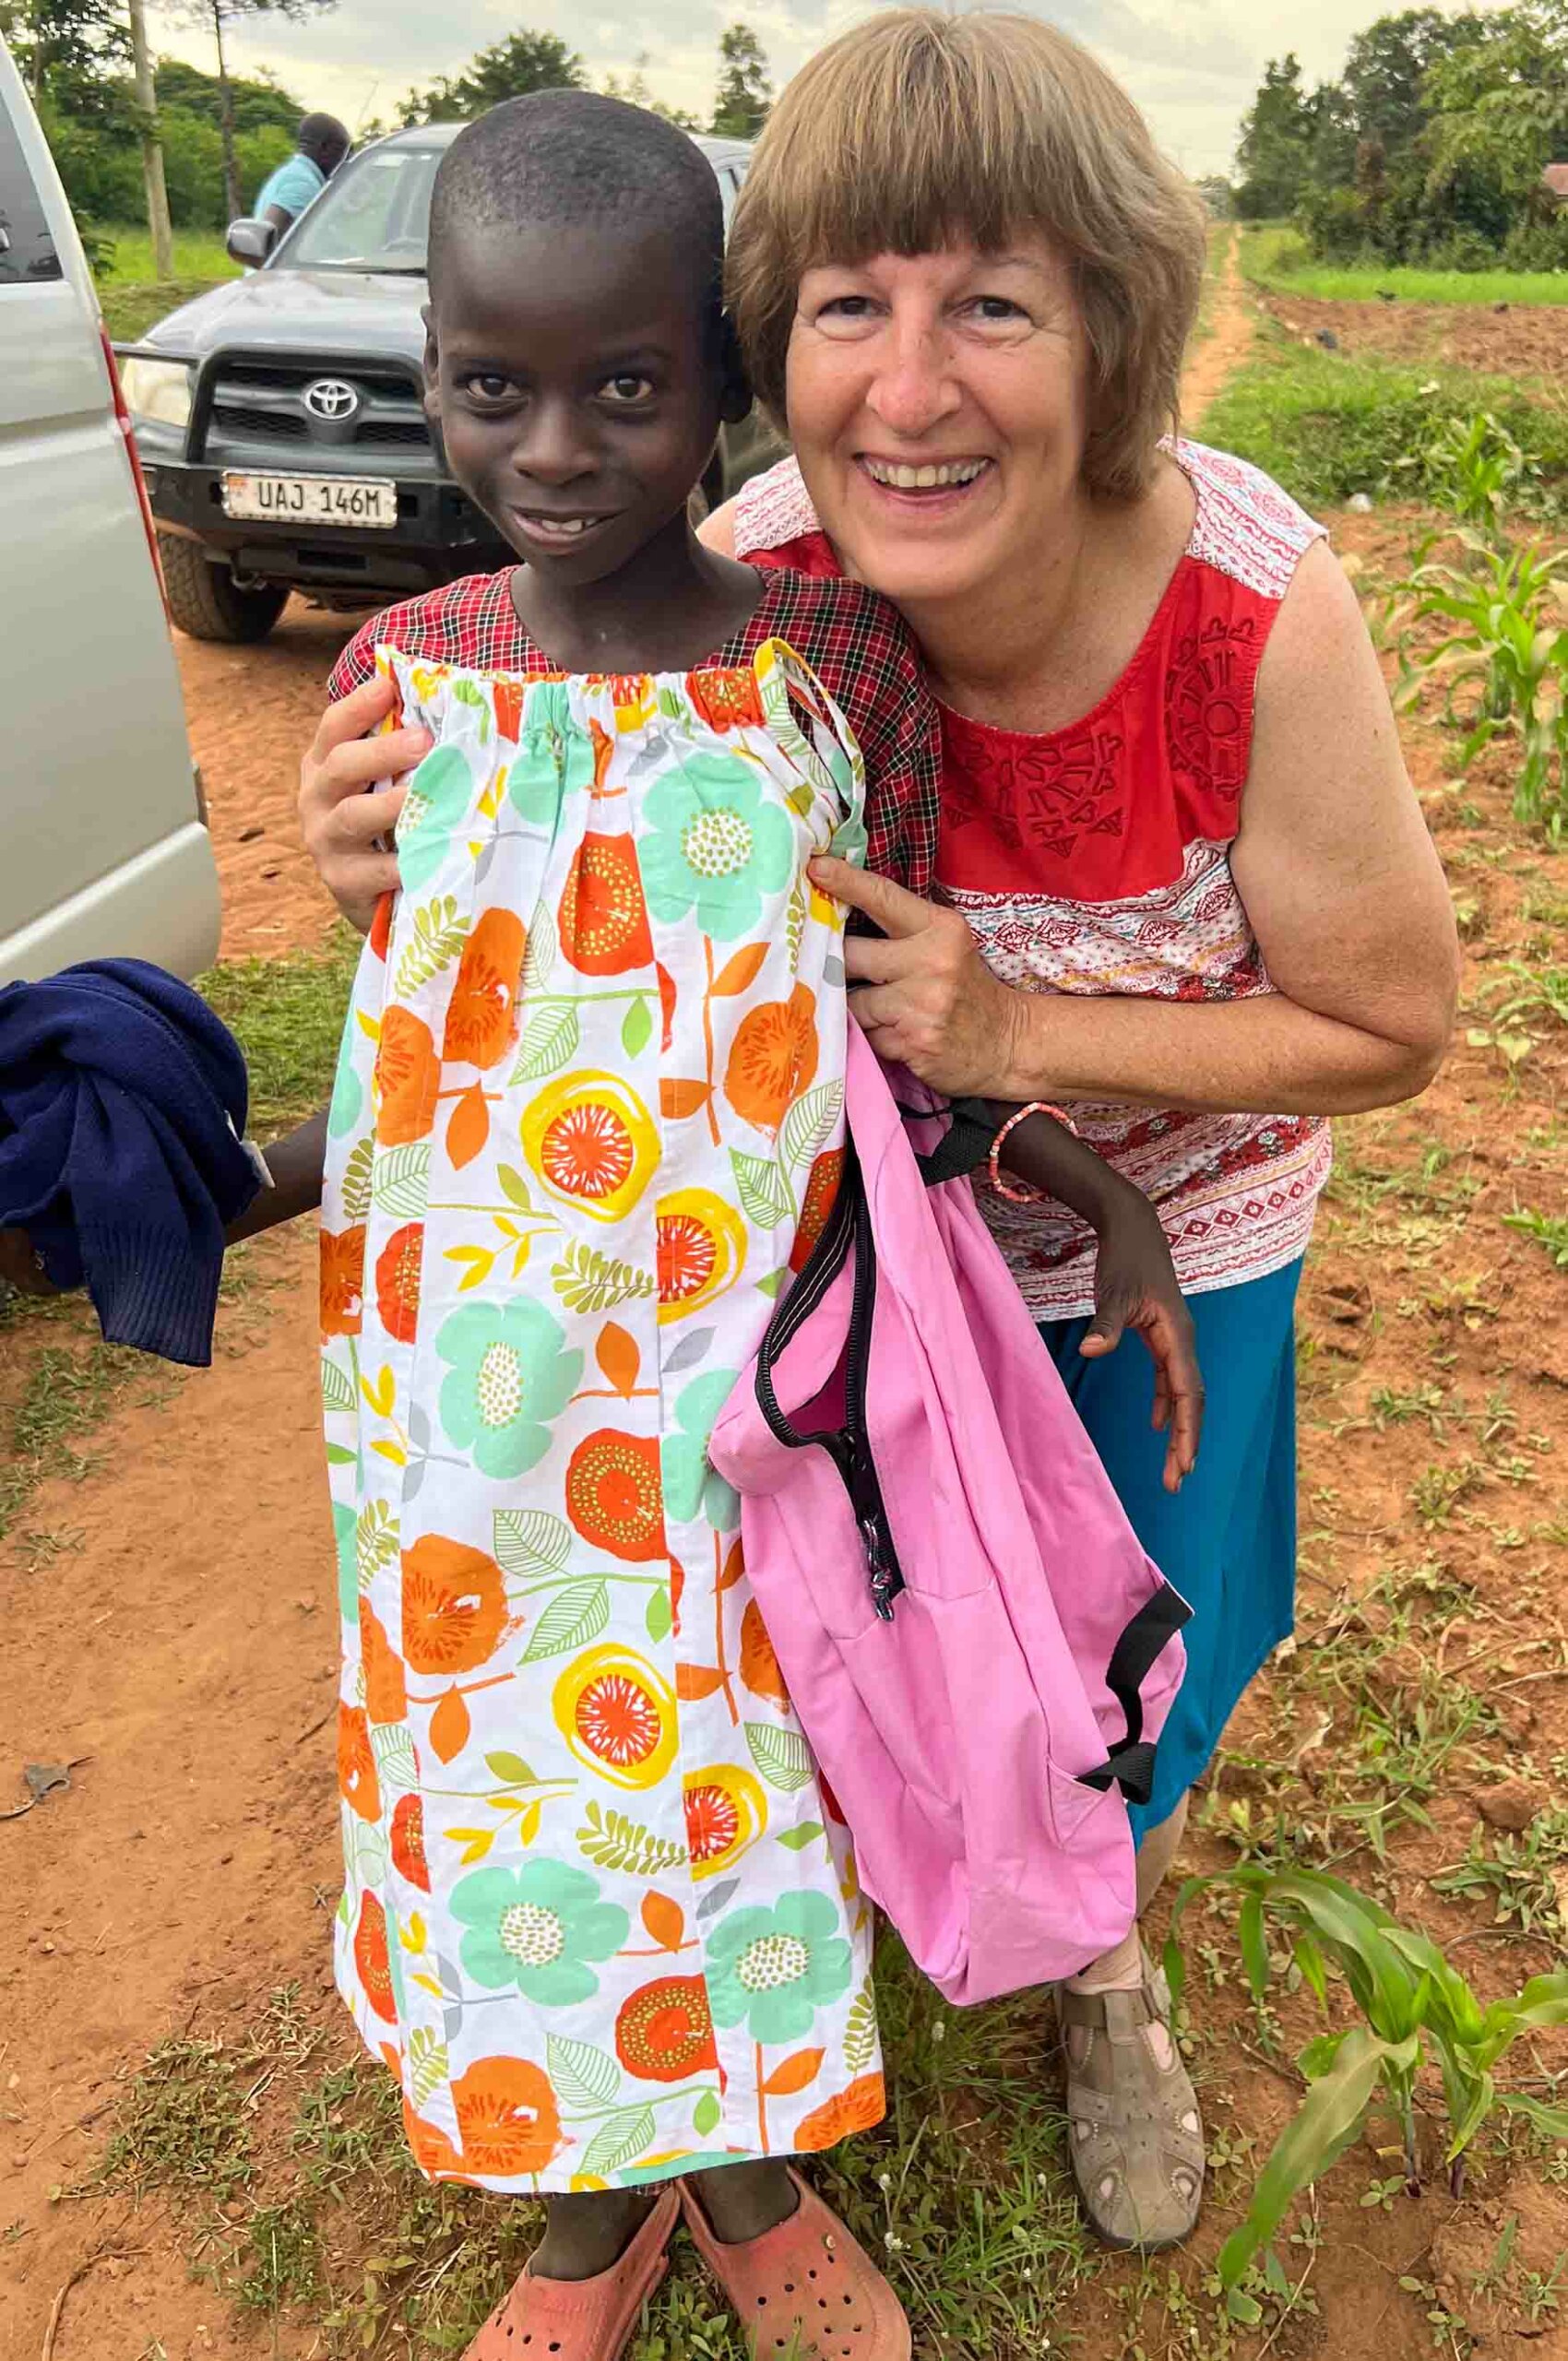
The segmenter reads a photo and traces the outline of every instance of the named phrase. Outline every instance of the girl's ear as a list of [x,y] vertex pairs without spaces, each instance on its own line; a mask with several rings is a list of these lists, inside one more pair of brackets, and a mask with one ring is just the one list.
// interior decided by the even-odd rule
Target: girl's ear
[[424,385],[422,405],[427,416],[433,420],[440,418],[439,380],[439,359],[433,307],[428,305],[421,312],[425,332],[425,342],[422,359]]
[[745,419],[753,407],[754,396],[731,315],[727,310],[721,314],[719,364],[721,385],[720,415],[724,424],[736,424]]

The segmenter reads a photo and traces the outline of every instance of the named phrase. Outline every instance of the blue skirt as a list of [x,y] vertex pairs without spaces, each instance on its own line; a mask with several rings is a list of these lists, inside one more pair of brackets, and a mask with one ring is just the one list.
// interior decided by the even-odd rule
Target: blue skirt
[[1275,1275],[1188,1298],[1206,1394],[1206,1418],[1196,1467],[1174,1497],[1162,1487],[1166,1439],[1152,1429],[1153,1366],[1140,1339],[1129,1333],[1111,1357],[1086,1360],[1077,1349],[1090,1323],[1087,1318],[1046,1323],[1040,1331],[1144,1548],[1194,1610],[1185,1632],[1186,1677],[1159,1740],[1151,1803],[1131,1814],[1139,1837],[1166,1819],[1211,1761],[1234,1706],[1269,1654],[1293,1630],[1296,1543],[1294,1303],[1302,1265],[1300,1259]]

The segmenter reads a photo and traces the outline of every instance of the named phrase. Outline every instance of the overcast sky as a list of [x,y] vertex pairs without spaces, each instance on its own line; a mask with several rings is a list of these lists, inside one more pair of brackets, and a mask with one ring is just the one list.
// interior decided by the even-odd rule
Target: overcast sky
[[[718,40],[723,26],[742,16],[759,34],[779,84],[829,35],[873,13],[875,0],[527,0],[522,7],[500,0],[342,0],[301,24],[265,16],[235,30],[232,65],[242,72],[267,65],[306,106],[336,112],[350,126],[391,112],[410,85],[457,70],[477,50],[524,26],[556,32],[582,55],[595,79],[645,59],[648,84],[657,95],[705,115],[712,104]],[[1084,41],[1119,75],[1146,112],[1162,144],[1194,177],[1229,169],[1240,115],[1251,100],[1266,59],[1295,47],[1310,80],[1337,74],[1350,36],[1402,0],[1318,0],[1306,15],[1286,0],[1056,0],[1036,9]],[[160,48],[212,70],[213,44],[174,17],[153,8],[154,37]]]

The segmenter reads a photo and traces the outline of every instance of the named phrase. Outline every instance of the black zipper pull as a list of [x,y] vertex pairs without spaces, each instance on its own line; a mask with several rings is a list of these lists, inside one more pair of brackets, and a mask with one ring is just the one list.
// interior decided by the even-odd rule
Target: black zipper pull
[[873,1608],[881,1620],[892,1621],[895,1602],[906,1587],[869,1444],[862,1435],[852,1439],[846,1479],[867,1563]]

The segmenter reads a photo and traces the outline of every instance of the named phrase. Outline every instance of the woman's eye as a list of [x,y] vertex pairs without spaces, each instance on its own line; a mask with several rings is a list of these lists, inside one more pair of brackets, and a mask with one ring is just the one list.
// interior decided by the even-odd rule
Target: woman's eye
[[973,298],[968,308],[982,324],[1015,324],[1028,317],[1021,306],[1011,300],[998,296],[986,295]]
[[870,317],[874,308],[873,299],[868,296],[856,294],[836,297],[821,306],[817,315],[819,320],[834,318],[858,321]]
[[651,398],[655,390],[649,378],[634,373],[622,373],[606,381],[601,390],[615,404],[623,406],[643,403]]

